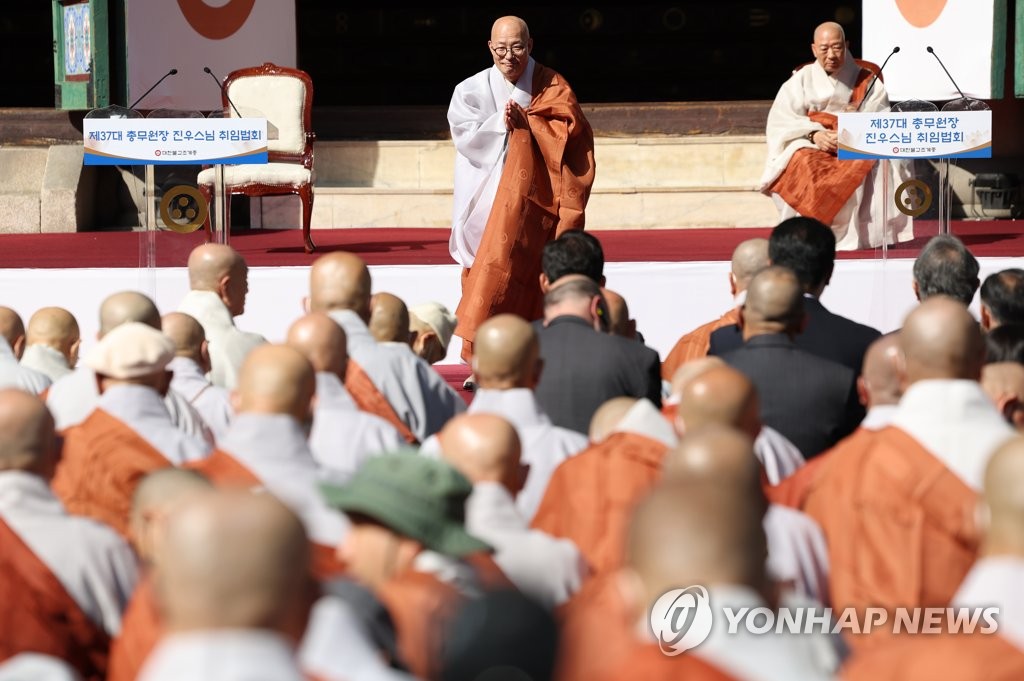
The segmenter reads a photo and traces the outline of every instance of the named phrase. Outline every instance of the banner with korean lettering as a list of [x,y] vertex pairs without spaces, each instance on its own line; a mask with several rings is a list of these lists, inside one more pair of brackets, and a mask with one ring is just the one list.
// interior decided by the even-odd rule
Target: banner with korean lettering
[[256,164],[267,163],[267,121],[263,118],[207,119],[94,119],[87,118],[83,120],[84,165],[184,165],[213,164]]
[[990,158],[992,154],[992,124],[991,111],[964,111],[960,112],[902,112],[840,113],[838,117],[839,159],[978,158]]

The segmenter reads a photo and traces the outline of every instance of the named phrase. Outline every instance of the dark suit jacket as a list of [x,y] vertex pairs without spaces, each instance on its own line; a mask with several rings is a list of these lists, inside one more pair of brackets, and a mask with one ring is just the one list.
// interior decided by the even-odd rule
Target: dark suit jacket
[[860,409],[855,386],[855,374],[847,367],[816,356],[797,347],[790,338],[781,333],[753,337],[740,347],[723,355],[723,360],[746,375],[756,386],[759,395],[763,423],[779,431],[794,443],[808,459],[826,450],[858,426]]
[[[805,297],[804,302],[807,318],[806,328],[795,340],[796,346],[810,353],[848,367],[858,376],[861,372],[863,358],[868,346],[881,335],[878,330],[830,312],[816,298]],[[741,332],[737,326],[733,325],[716,330],[711,336],[709,354],[722,356],[743,344]]]
[[537,399],[554,424],[586,434],[593,414],[604,402],[615,397],[626,396],[649,399],[660,407],[661,397],[660,359],[656,351],[636,341],[597,332],[583,319],[568,315],[555,318],[539,331],[540,353],[545,365],[535,392]]

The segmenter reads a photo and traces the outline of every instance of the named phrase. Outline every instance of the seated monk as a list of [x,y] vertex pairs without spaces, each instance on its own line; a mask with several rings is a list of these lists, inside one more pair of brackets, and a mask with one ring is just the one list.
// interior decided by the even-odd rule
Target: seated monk
[[[816,28],[812,45],[815,61],[797,70],[781,88],[769,113],[766,132],[768,144],[767,162],[759,190],[773,198],[780,210],[780,221],[799,215],[814,218],[831,227],[835,233],[837,250],[851,250],[881,246],[884,234],[892,234],[899,243],[913,238],[912,222],[909,217],[895,210],[890,211],[888,230],[881,224],[883,203],[881,166],[873,160],[838,160],[837,114],[846,111],[885,111],[890,107],[877,65],[850,57],[845,33],[839,24],[827,21]],[[890,187],[895,188],[910,175],[906,164],[890,163]]]

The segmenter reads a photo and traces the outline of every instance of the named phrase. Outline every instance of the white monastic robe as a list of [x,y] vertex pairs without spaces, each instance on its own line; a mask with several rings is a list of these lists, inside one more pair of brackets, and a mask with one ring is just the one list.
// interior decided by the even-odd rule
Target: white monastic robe
[[76,670],[59,658],[37,653],[20,653],[0,664],[0,681],[81,681],[81,677]]
[[204,439],[187,434],[175,426],[163,398],[153,389],[145,386],[122,384],[113,386],[104,392],[99,398],[97,406],[129,427],[175,466],[204,459],[211,451],[210,444]]
[[770,484],[775,485],[793,473],[807,462],[802,454],[790,440],[776,430],[767,426],[763,426],[754,443],[754,453],[762,465],[767,479]]
[[170,385],[171,389],[184,398],[199,414],[211,432],[215,441],[219,441],[226,433],[233,415],[229,391],[208,381],[202,369],[194,360],[184,357],[175,357],[168,367],[174,374]]
[[1021,586],[1024,582],[1024,557],[1008,555],[994,555],[980,558],[968,573],[951,602],[952,607],[990,608],[998,606],[998,634],[1010,642],[1018,649],[1024,652],[1024,590]]
[[451,417],[465,410],[465,403],[432,367],[414,354],[408,346],[403,344],[379,344],[371,335],[364,321],[352,310],[333,310],[328,314],[346,331],[348,356],[360,366],[401,419],[421,442],[442,428]]
[[818,524],[811,518],[800,511],[776,504],[770,504],[763,520],[768,549],[767,568],[770,576],[783,586],[820,603],[829,603],[829,568],[828,549],[824,534]]
[[511,99],[525,109],[531,104],[535,61],[531,56],[523,73],[514,85],[508,82],[495,65],[461,82],[455,89],[448,112],[448,119],[456,154],[454,178],[453,213],[450,252],[454,260],[465,268],[472,266],[488,219],[504,164],[508,138],[504,117],[506,103]]
[[20,364],[12,349],[5,338],[0,337],[0,388],[16,388],[37,395],[48,389],[52,382],[45,374]]
[[[515,427],[521,443],[521,463],[530,467],[523,489],[516,496],[516,504],[522,517],[529,523],[535,514],[554,470],[565,460],[586,448],[589,443],[585,435],[554,425],[538,403],[532,390],[525,388],[515,388],[506,390],[478,389],[466,413],[494,414],[503,417]],[[440,452],[440,445],[435,437],[423,443],[420,451],[425,454],[436,455]]]
[[269,630],[211,629],[170,634],[164,638],[148,659],[139,675],[139,681],[266,681],[305,681],[305,677],[299,669],[294,648],[284,637]]
[[33,474],[12,470],[0,472],[0,517],[53,574],[86,615],[109,634],[114,635],[120,631],[121,615],[134,589],[137,578],[137,566],[134,552],[111,528],[87,518],[68,514],[45,480]]
[[[782,85],[769,113],[766,130],[768,149],[766,167],[760,181],[759,190],[772,196],[780,210],[780,221],[797,215],[796,211],[770,191],[771,186],[784,171],[795,152],[800,149],[817,149],[806,137],[811,132],[825,129],[822,125],[809,119],[808,112],[824,112],[836,114],[844,111],[848,105],[860,68],[848,54],[844,66],[831,77],[816,61],[799,69]],[[850,250],[881,246],[883,233],[882,216],[883,189],[882,164],[877,162],[867,177],[835,217],[831,226],[836,236],[837,250]],[[912,220],[892,206],[889,212],[889,242],[902,242],[913,238]],[[889,103],[883,83],[879,80],[875,83],[861,109],[867,112],[888,110]],[[910,169],[904,162],[890,162],[889,194],[893,194],[900,183],[910,178]]]
[[203,328],[207,339],[212,367],[210,377],[212,383],[230,390],[236,386],[240,368],[249,351],[267,341],[258,334],[241,331],[236,326],[230,312],[218,295],[214,292],[193,290],[186,295],[178,307],[178,311],[188,314],[197,320]]
[[314,457],[334,483],[341,483],[349,480],[367,459],[381,453],[392,452],[406,445],[399,431],[387,421],[373,414],[359,411],[341,380],[334,374],[319,371],[316,376],[316,401],[313,426],[309,440],[309,445]]
[[53,383],[74,370],[68,366],[67,358],[57,350],[44,344],[27,345],[20,361],[21,365],[46,375]]

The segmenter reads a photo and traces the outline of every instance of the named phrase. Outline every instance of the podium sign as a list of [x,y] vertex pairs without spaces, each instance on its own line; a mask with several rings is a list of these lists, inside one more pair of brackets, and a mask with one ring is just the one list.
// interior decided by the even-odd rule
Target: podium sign
[[839,113],[838,118],[838,159],[925,159],[992,158],[992,111],[959,111],[915,112]]
[[263,164],[268,163],[267,132],[268,127],[266,118],[179,118],[137,119],[87,118],[83,121],[84,165],[180,165]]

